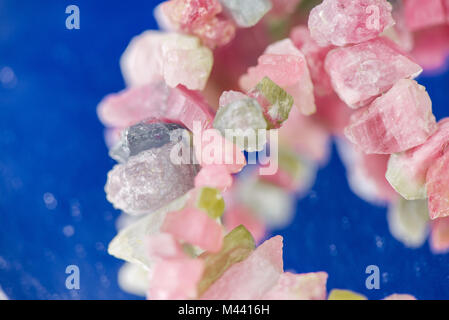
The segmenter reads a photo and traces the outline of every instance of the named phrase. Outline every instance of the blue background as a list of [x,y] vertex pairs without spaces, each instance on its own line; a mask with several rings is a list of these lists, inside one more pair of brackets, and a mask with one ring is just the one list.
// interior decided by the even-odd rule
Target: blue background
[[[108,157],[103,138],[103,128],[96,116],[96,105],[105,94],[121,90],[124,86],[118,63],[119,57],[132,37],[146,29],[156,28],[152,13],[153,1],[34,1],[0,0],[0,70],[8,66],[16,76],[0,83],[0,285],[11,299],[120,299],[137,298],[120,290],[116,280],[118,269],[122,262],[108,255],[105,248],[116,232],[114,223],[119,214],[106,200],[103,188],[107,172],[114,164]],[[411,293],[422,299],[449,299],[449,255],[431,255],[427,243],[420,249],[408,249],[390,236],[385,216],[387,209],[370,205],[352,194],[346,182],[345,171],[334,149],[330,163],[319,171],[316,183],[306,197],[298,201],[296,218],[288,229],[277,232],[284,236],[285,269],[300,272],[323,270],[329,272],[328,288],[347,288],[363,293],[374,300],[395,292]],[[449,116],[449,110],[446,98],[449,91],[449,73],[438,76],[421,77],[420,82],[427,86],[434,103],[434,112],[438,118]],[[81,290],[71,292],[65,288],[65,267],[72,264],[78,265],[81,272]],[[365,287],[365,267],[372,264],[378,265],[382,274],[381,289],[369,291]],[[81,30],[65,29],[65,7],[71,4],[79,5],[81,13]],[[62,232],[66,226],[72,226],[74,234],[68,237]],[[53,201],[44,202],[45,193],[54,195]]]

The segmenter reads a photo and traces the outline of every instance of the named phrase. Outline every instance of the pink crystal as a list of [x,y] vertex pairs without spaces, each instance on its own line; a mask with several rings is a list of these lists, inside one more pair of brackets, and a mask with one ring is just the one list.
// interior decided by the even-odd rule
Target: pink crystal
[[164,232],[170,233],[176,238],[197,246],[207,251],[216,252],[221,249],[223,235],[221,226],[216,221],[209,217],[206,213],[199,209],[189,207],[182,210],[168,213],[161,229]]
[[177,259],[161,260],[156,263],[154,267],[148,295],[148,298],[152,300],[183,300],[195,298],[197,297],[197,288],[198,284],[201,279],[204,268],[204,264],[202,260],[198,259],[182,258]]
[[445,23],[446,19],[445,13],[445,9],[442,0],[403,0],[404,9],[404,13],[407,26],[411,31],[414,31],[441,24]]
[[360,43],[375,38],[386,29],[395,23],[391,15],[392,7],[386,0],[324,0],[321,4],[313,8],[310,13],[308,24],[312,36],[319,45],[324,46],[332,44],[338,46],[342,46],[353,43]]
[[98,114],[100,119],[106,126],[124,128],[147,119],[165,120],[182,124],[193,132],[193,122],[198,121],[203,129],[211,127],[213,120],[213,114],[209,106],[199,92],[189,90],[182,86],[171,88],[160,82],[139,87],[126,89],[116,94],[111,94],[105,97],[98,106]]
[[345,130],[346,137],[360,149],[369,154],[388,154],[405,151],[423,143],[437,130],[436,120],[432,112],[432,103],[424,87],[419,85],[416,81],[404,79],[399,81],[385,94],[374,101],[369,107],[359,110],[351,116],[350,124]]
[[198,36],[206,46],[212,48],[226,44],[234,37],[235,31],[235,25],[230,21],[216,15],[222,12],[222,7],[218,0],[171,0],[161,4],[161,10],[172,26],[180,31]]
[[449,152],[447,152],[439,158],[430,166],[426,176],[426,184],[428,199],[428,205],[430,218],[433,219],[449,216]]
[[412,61],[406,56],[400,52],[398,48],[388,39],[378,38],[367,42],[349,47],[335,49],[329,52],[325,62],[325,67],[331,78],[332,84],[334,89],[341,99],[352,108],[360,107],[368,104],[376,97],[390,89],[398,80],[406,78],[413,78],[419,75],[422,71],[421,67]]
[[263,55],[258,58],[258,66],[250,67],[245,75],[240,78],[240,85],[244,91],[249,91],[254,87],[265,77],[269,78],[289,93],[294,98],[294,103],[304,115],[311,115],[316,110],[313,92],[313,85],[305,57],[293,44],[289,38],[275,43],[267,47]]
[[139,86],[154,82],[164,80],[171,87],[176,87],[179,83],[192,90],[201,90],[205,87],[211,71],[213,63],[213,56],[211,50],[200,43],[199,39],[193,36],[155,31],[147,31],[132,39],[122,56],[120,62],[122,72],[128,86]]
[[300,274],[295,274],[288,272],[284,272],[279,278],[278,283],[264,295],[263,299],[272,300],[325,300],[327,295],[326,284],[328,276],[327,273],[323,272]]
[[302,1],[303,0],[271,0],[273,7],[270,13],[275,15],[279,15],[279,16],[287,14],[292,14],[298,6]]
[[449,117],[439,121],[437,131],[423,144],[403,153],[392,155],[389,161],[386,177],[393,187],[405,198],[410,200],[417,199],[422,199],[426,198],[425,182],[428,169],[446,150],[449,145]]
[[195,177],[195,187],[206,187],[204,186],[216,188],[222,191],[224,191],[232,186],[233,180],[232,176],[226,166],[220,165],[211,165],[207,166],[204,166]]
[[438,218],[431,222],[431,228],[430,245],[433,253],[445,253],[449,252],[449,217],[445,217],[443,218]]
[[171,234],[160,232],[162,233],[156,233],[148,236],[147,241],[147,249],[150,257],[155,258],[183,258],[185,255],[180,244],[176,240]]
[[326,72],[324,66],[325,59],[328,53],[333,47],[331,46],[323,47],[319,46],[311,36],[307,26],[298,26],[293,28],[290,34],[290,37],[296,47],[302,51],[306,58],[312,80],[314,85],[315,93],[319,95],[329,94],[333,92],[330,78]]
[[414,34],[414,46],[411,54],[422,67],[427,71],[440,71],[447,67],[447,59],[449,56],[449,25],[442,25],[420,30]]
[[215,282],[209,288],[202,296],[201,299],[212,300],[218,299],[223,300],[238,300],[261,299],[277,282],[280,276],[283,272],[282,249],[282,236],[276,236],[266,241],[255,250],[247,259],[232,266]]
[[226,210],[224,217],[224,224],[227,230],[232,230],[238,226],[242,225],[250,232],[254,239],[256,243],[260,242],[266,234],[266,227],[264,223],[249,209],[240,205],[236,205]]

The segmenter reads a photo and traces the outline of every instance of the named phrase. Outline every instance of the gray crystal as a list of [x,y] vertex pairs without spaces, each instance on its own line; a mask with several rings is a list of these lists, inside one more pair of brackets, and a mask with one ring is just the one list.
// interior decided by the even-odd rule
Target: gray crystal
[[175,142],[171,141],[158,148],[154,147],[130,157],[126,163],[116,165],[108,174],[108,179],[105,188],[108,200],[113,204],[115,208],[120,209],[130,214],[138,215],[152,212],[160,208],[171,201],[181,196],[194,187],[194,179],[199,167],[192,162],[177,164],[176,161],[172,161],[171,153],[173,148],[179,147],[179,142]]
[[220,0],[220,2],[228,13],[230,14],[238,26],[243,27],[250,27],[255,25],[272,7],[271,0]]
[[154,148],[158,148],[170,142],[172,139],[178,141],[183,132],[183,128],[180,124],[170,123],[155,122],[153,123],[139,123],[128,128],[123,131],[120,140],[110,151],[110,156],[117,161],[123,163],[127,161],[129,157],[139,154],[140,152]]

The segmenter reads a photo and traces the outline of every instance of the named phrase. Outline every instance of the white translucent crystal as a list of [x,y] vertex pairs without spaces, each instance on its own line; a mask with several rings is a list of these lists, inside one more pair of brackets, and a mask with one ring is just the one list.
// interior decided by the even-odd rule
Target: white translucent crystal
[[427,204],[427,200],[406,200],[400,196],[396,203],[390,205],[388,212],[388,223],[391,234],[398,240],[402,242],[405,246],[414,248],[423,245],[427,238],[429,231],[429,214]]
[[238,26],[243,27],[249,27],[253,26],[259,22],[262,17],[272,8],[272,4],[270,0],[219,0],[222,5],[225,9],[232,17]]
[[153,213],[149,214],[138,221],[128,226],[119,233],[110,243],[108,249],[108,253],[120,259],[137,264],[148,270],[150,270],[154,262],[150,258],[145,245],[146,238],[150,235],[158,233],[167,213],[170,212],[179,210],[183,208],[189,196],[186,195],[179,198]]
[[130,263],[126,263],[119,269],[118,276],[118,283],[121,289],[129,293],[140,296],[146,296],[147,291],[148,292],[150,272],[148,270],[137,264]]

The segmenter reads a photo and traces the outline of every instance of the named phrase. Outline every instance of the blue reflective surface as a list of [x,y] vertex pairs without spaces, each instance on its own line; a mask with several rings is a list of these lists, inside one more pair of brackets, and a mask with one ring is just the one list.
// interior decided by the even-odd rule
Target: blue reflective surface
[[[116,232],[114,224],[118,214],[106,200],[103,189],[107,172],[115,162],[108,158],[103,138],[103,128],[96,116],[96,105],[105,94],[121,90],[124,86],[117,61],[132,36],[156,26],[151,12],[156,1],[118,1],[77,1],[81,14],[81,30],[65,29],[65,1],[0,1],[0,71],[0,131],[0,286],[12,299],[120,299],[137,298],[120,290],[115,277],[122,262],[108,255],[105,248]],[[412,293],[419,298],[449,298],[449,255],[431,255],[427,244],[416,250],[407,249],[389,235],[384,208],[371,206],[352,194],[347,185],[344,169],[334,149],[330,163],[319,171],[316,183],[306,197],[298,201],[296,218],[288,229],[276,232],[284,236],[285,269],[300,272],[323,270],[329,273],[328,288],[348,288],[362,293],[374,299],[396,292]],[[449,90],[449,73],[439,76],[421,77],[420,82],[427,86],[434,103],[434,112],[438,118],[449,115],[449,107],[446,97]],[[79,266],[81,274],[81,290],[71,292],[65,288],[65,267],[73,264]],[[369,291],[365,287],[365,267],[372,264],[378,265],[381,272],[381,289]]]

